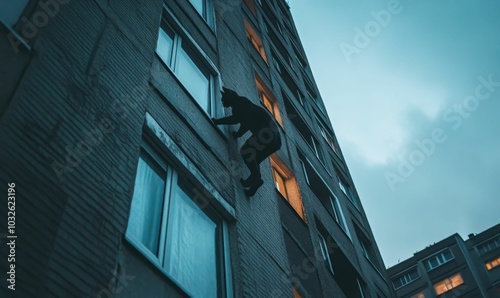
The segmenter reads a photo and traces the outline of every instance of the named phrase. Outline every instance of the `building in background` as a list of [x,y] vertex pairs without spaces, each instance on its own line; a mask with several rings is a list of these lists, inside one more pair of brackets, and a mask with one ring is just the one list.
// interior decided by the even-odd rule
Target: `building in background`
[[392,284],[397,293],[397,297],[425,298],[436,297],[482,297],[491,298],[500,297],[500,224],[478,234],[470,234],[468,239],[464,241],[459,235],[455,234],[416,253],[410,258],[388,269]]
[[[16,183],[16,232],[15,287],[20,297],[391,297],[393,291],[377,246],[316,85],[286,2],[265,0],[178,0],[174,1],[42,0],[6,1],[0,12],[0,108],[0,166],[1,194],[7,194],[7,183]],[[283,141],[282,148],[261,166],[264,184],[253,198],[246,197],[238,181],[248,174],[238,151],[242,143],[230,135],[235,128],[216,127],[210,119],[226,115],[220,101],[221,85],[230,88],[267,108],[280,124]],[[9,295],[8,282],[2,278],[1,296]],[[9,268],[8,260],[1,258],[1,268]],[[7,220],[1,220],[2,231],[7,230]],[[2,256],[9,249],[2,244]]]

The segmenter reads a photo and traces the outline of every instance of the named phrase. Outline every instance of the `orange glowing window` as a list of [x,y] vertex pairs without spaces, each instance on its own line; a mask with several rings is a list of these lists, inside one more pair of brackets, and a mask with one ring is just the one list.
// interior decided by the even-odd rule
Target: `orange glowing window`
[[261,78],[257,75],[256,76],[256,83],[259,96],[260,99],[264,105],[274,117],[281,126],[283,126],[282,120],[277,102],[269,88],[265,85]]
[[464,283],[460,273],[458,273],[444,280],[439,282],[434,285],[434,288],[438,296],[439,295],[455,288]]
[[302,298],[304,297],[299,290],[295,287],[293,287],[293,298]]
[[414,295],[409,298],[425,298],[425,296],[423,292],[421,292],[419,293]]
[[301,218],[306,222],[306,218],[302,201],[299,188],[295,177],[284,163],[278,156],[277,154],[273,154],[270,158],[271,165],[276,189],[279,191],[283,198],[285,198],[292,207]]
[[499,257],[495,259],[486,263],[486,266],[488,270],[491,270],[496,267],[500,266],[500,257]]
[[255,17],[256,15],[256,10],[255,5],[253,0],[244,0],[245,3],[250,10]]
[[245,20],[246,35],[249,41],[251,42],[254,47],[258,52],[262,58],[266,63],[267,65],[267,59],[263,43],[261,39],[253,28],[247,20]]

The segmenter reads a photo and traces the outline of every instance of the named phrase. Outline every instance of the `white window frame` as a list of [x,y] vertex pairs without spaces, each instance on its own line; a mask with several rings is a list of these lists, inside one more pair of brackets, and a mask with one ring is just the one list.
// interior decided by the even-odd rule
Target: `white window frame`
[[338,175],[337,174],[338,179],[339,187],[344,194],[353,204],[357,209],[358,207],[358,205],[352,193],[351,186],[346,182]]
[[[164,259],[167,249],[167,228],[170,201],[174,195],[176,189],[180,187],[177,182],[179,177],[178,172],[170,165],[156,154],[147,144],[143,144],[142,149],[154,163],[166,173],[165,182],[165,187],[163,201],[163,210],[161,214],[158,256],[149,250],[140,240],[135,238],[134,235],[130,234],[128,228],[125,234],[125,238],[129,242],[142,254],[151,262],[166,276],[186,293],[190,293],[190,291],[177,282],[176,279],[169,274],[164,267],[166,263]],[[223,297],[232,297],[232,286],[229,256],[229,239],[227,223],[222,216],[218,214],[215,210],[211,209],[210,213],[213,215],[206,215],[211,218],[215,215],[217,218],[217,222],[214,221],[221,229],[216,241],[223,244],[215,246],[219,258],[217,264],[218,279],[217,281],[219,290],[223,293]],[[205,207],[200,209],[206,214]],[[222,285],[223,289],[219,289]],[[219,272],[221,270],[224,272]]]
[[340,204],[340,202],[337,196],[333,193],[332,192],[329,198],[335,218],[337,222],[345,233],[346,233],[351,240],[352,240],[350,232],[348,228],[347,223],[345,219],[344,213]]
[[319,241],[321,252],[323,258],[326,263],[327,263],[329,271],[334,275],[335,275],[333,268],[332,262],[330,256],[328,249],[328,245],[324,236],[318,230]]
[[213,0],[200,0],[204,3],[202,5],[203,7],[203,12],[198,11],[194,5],[191,0],[188,0],[193,7],[209,26],[209,27],[213,29],[215,28],[215,24],[214,5]]
[[[222,88],[222,83],[220,80],[220,74],[215,65],[200,47],[180,24],[178,20],[172,16],[171,12],[164,6],[164,13],[159,31],[166,32],[164,28],[167,27],[174,33],[172,52],[169,61],[165,61],[160,55],[156,47],[155,52],[158,58],[171,72],[178,80],[190,98],[211,118],[224,115],[224,108],[218,99],[220,96],[219,92]],[[202,72],[205,71],[209,73],[208,108],[202,106],[198,100],[194,97],[178,76],[176,72],[177,57],[182,48],[184,42],[189,51],[187,54],[191,58],[198,68],[203,67]],[[194,54],[193,58],[188,54]]]
[[[145,123],[145,128],[148,136],[152,138],[154,143],[168,151],[168,155],[177,161],[176,164],[185,174],[189,173],[189,180],[192,182],[196,181],[199,185],[203,185],[203,195],[211,208],[213,208],[222,219],[224,225],[222,230],[223,242],[220,248],[223,252],[223,256],[221,256],[221,262],[219,266],[223,265],[225,274],[224,277],[226,292],[224,298],[233,298],[234,294],[231,267],[229,233],[227,222],[232,221],[236,219],[236,212],[229,202],[222,196],[205,176],[198,169],[183,152],[176,143],[149,113],[146,112]],[[149,249],[145,248],[141,250],[134,241],[129,241],[125,235],[125,238],[162,272],[165,276],[169,277],[168,273],[160,267],[156,265],[154,260],[156,257],[151,258],[152,253],[148,254]],[[173,283],[177,284],[174,280],[170,278]]]
[[[453,260],[454,258],[453,252],[448,248],[446,248],[428,258],[423,261],[425,267],[427,271],[430,271],[443,265]],[[449,252],[451,256],[451,258],[447,259],[445,257],[445,252]],[[431,265],[431,260],[435,260],[439,263],[435,266]]]
[[[395,290],[397,290],[407,285],[420,278],[421,276],[419,271],[418,270],[417,266],[413,266],[407,270],[402,273],[397,275],[396,278],[392,279],[392,283]],[[401,285],[398,287],[394,284],[394,280],[398,280],[401,281]],[[417,272],[418,276],[414,278],[411,277],[411,273],[415,272],[413,271]]]

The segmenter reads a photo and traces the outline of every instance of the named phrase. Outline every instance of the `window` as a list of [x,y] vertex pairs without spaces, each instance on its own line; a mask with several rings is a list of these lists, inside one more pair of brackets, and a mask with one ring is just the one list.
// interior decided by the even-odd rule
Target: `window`
[[304,298],[303,294],[295,287],[293,287],[293,298]]
[[359,241],[361,250],[363,254],[369,262],[380,275],[382,266],[380,265],[378,256],[370,238],[363,232],[357,224],[355,224],[355,228],[357,237]]
[[319,243],[321,251],[321,254],[325,262],[327,267],[330,271],[333,275],[334,274],[332,262],[330,257],[330,253],[327,242],[324,236],[320,233],[319,234]]
[[256,32],[252,27],[246,19],[245,21],[246,35],[248,39],[266,63],[267,65],[267,59],[263,43],[261,39]]
[[224,261],[227,253],[227,240],[225,234],[226,227],[222,219],[210,206],[206,206],[202,209],[194,200],[194,187],[173,168],[167,163],[154,154],[150,148],[145,146],[140,155],[137,171],[126,236],[129,241],[154,264],[192,296],[199,297],[217,297],[226,292],[226,282],[224,277],[226,272]]
[[319,117],[316,117],[317,121],[319,125],[320,131],[323,138],[329,146],[335,153],[335,154],[339,155],[339,151],[334,140],[333,133],[330,131]]
[[341,190],[347,197],[355,206],[357,209],[358,207],[357,203],[352,193],[350,185],[345,182],[339,175],[338,178],[339,187]]
[[485,242],[476,246],[476,248],[479,254],[481,255],[485,254],[490,251],[498,247],[500,247],[500,236],[496,236],[496,237]]
[[213,6],[212,0],[189,0],[194,7],[207,23],[211,26],[213,25],[213,11],[212,4]]
[[405,273],[396,277],[397,278],[392,279],[392,282],[395,290],[396,290],[412,282],[420,277],[420,275],[417,268],[415,266]]
[[253,0],[244,0],[245,3],[250,10],[254,16],[257,16],[256,11],[255,4]]
[[278,154],[273,154],[270,158],[271,168],[272,166],[273,178],[275,183],[275,187],[279,192],[289,203],[299,216],[306,222],[306,218],[298,185],[296,180],[294,176],[281,159],[276,155]]
[[215,115],[216,111],[213,97],[215,82],[215,78],[199,57],[202,55],[198,54],[190,47],[186,41],[169,26],[164,24],[160,29],[156,52],[161,59],[174,73],[189,93],[204,110],[210,115]]
[[283,126],[282,120],[278,106],[276,100],[269,89],[263,82],[261,78],[257,75],[256,76],[256,83],[259,96],[259,97],[261,101],[264,105],[274,117],[281,126]]
[[436,284],[434,284],[434,288],[437,294],[438,295],[439,295],[451,290],[464,283],[460,273],[458,273],[446,279],[442,281],[441,281]]
[[300,162],[303,170],[306,181],[310,188],[325,208],[332,216],[341,228],[348,236],[349,238],[351,237],[349,231],[347,227],[346,221],[343,213],[338,199],[336,195],[332,192],[320,175],[311,164],[309,160],[299,151],[298,153]]
[[497,257],[497,258],[493,260],[486,263],[486,268],[489,270],[491,270],[496,267],[500,266],[500,257]]
[[429,271],[438,267],[446,263],[454,258],[449,248],[447,248],[447,249],[440,253],[424,261],[424,264],[427,270]]
[[325,165],[325,158],[321,149],[320,145],[318,141],[313,134],[306,122],[302,117],[295,107],[284,93],[283,94],[284,96],[285,108],[290,119],[290,120],[300,134],[313,152],[323,165]]
[[22,14],[29,1],[30,0],[2,0],[0,3],[0,21],[11,28],[15,26]]
[[420,293],[413,295],[410,297],[408,298],[425,298],[425,296],[423,292],[420,292]]

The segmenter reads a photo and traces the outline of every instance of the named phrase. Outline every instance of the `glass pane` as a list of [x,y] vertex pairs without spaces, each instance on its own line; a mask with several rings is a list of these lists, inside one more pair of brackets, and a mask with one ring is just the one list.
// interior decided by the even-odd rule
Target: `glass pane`
[[160,228],[165,185],[164,179],[141,157],[139,161],[135,183],[133,197],[127,231],[128,235],[139,241],[143,244],[153,253],[158,256],[158,248]]
[[206,0],[189,0],[202,17],[206,19],[206,15],[204,7],[206,6],[204,4]]
[[209,99],[209,95],[210,87],[209,89],[210,76],[208,72],[197,64],[190,55],[190,51],[183,47],[178,54],[178,66],[176,70],[176,74],[186,88],[201,106],[205,110],[210,113]]
[[194,297],[217,297],[217,265],[216,242],[216,233],[217,225],[197,206],[181,188],[177,188],[177,192],[172,198],[169,214],[167,233],[167,246],[164,263],[165,270],[183,287]]
[[160,57],[166,64],[170,66],[170,60],[172,55],[174,34],[169,28],[164,29],[160,28],[156,51]]
[[3,22],[12,27],[16,24],[27,4],[29,0],[2,0],[0,3],[0,18]]

